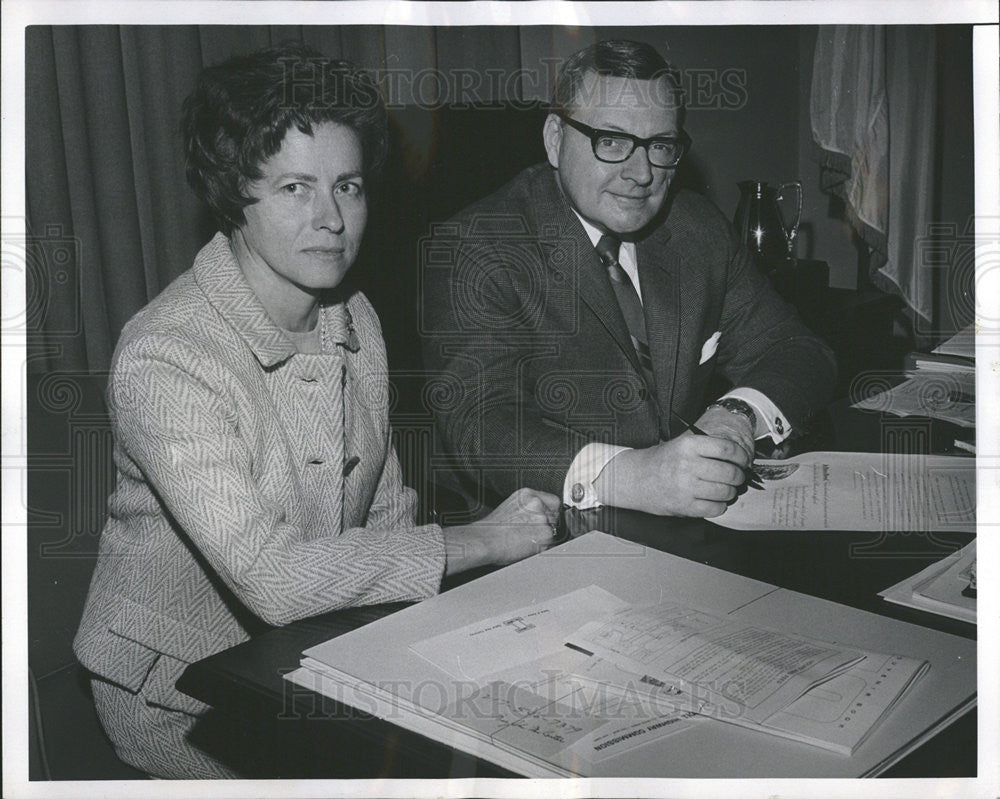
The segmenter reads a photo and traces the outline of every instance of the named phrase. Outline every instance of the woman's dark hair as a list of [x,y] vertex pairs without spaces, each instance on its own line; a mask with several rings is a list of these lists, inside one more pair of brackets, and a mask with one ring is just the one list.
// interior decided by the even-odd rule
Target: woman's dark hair
[[663,98],[681,112],[683,108],[683,91],[679,72],[666,61],[654,47],[644,43],[628,40],[604,40],[580,49],[569,57],[560,68],[554,86],[549,109],[555,113],[571,113],[577,103],[584,100],[580,96],[585,75],[590,72],[605,76],[650,80],[666,77],[670,84],[670,98]]
[[213,212],[223,233],[228,236],[245,222],[243,209],[255,201],[245,195],[247,184],[262,177],[261,165],[279,150],[291,125],[311,136],[314,126],[329,121],[352,128],[361,142],[365,179],[376,181],[387,155],[386,111],[377,87],[369,76],[346,61],[333,60],[302,44],[288,44],[242,56],[237,56],[203,70],[193,93],[184,101],[182,128],[185,146],[187,180],[196,194]]

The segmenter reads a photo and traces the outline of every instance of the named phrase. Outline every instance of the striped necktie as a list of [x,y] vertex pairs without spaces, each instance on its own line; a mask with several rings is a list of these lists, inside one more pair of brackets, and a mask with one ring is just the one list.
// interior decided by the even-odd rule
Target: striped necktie
[[655,381],[648,343],[642,306],[639,296],[631,280],[619,262],[618,257],[621,241],[605,233],[596,245],[596,249],[606,269],[628,328],[633,345],[650,387],[655,385]]

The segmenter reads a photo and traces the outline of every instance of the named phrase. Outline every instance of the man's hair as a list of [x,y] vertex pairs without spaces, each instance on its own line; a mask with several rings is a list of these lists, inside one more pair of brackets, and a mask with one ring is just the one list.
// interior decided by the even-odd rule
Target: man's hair
[[360,139],[365,179],[376,181],[387,155],[386,111],[372,78],[348,62],[330,59],[302,44],[287,44],[230,59],[204,69],[193,92],[186,99],[183,106],[182,135],[184,139],[187,180],[196,194],[212,211],[223,233],[228,236],[245,222],[244,208],[256,201],[245,194],[248,184],[262,177],[261,164],[278,152],[291,125],[311,136],[315,125],[331,122],[351,128]]
[[683,107],[683,94],[680,73],[666,61],[654,47],[644,43],[628,40],[604,40],[580,49],[569,57],[560,68],[554,86],[549,109],[555,113],[570,113],[581,99],[580,94],[585,76],[589,71],[604,76],[650,80],[666,77],[670,85],[669,96],[662,98],[680,111]]

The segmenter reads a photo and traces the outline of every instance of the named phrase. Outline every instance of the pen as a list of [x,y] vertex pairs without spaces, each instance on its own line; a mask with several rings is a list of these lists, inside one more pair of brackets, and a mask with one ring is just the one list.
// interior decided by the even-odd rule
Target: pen
[[[747,478],[747,485],[757,490],[764,490],[760,475],[752,468],[744,470]],[[686,421],[675,411],[671,410],[671,412],[677,420],[681,422],[692,434],[702,436],[707,436],[707,433],[695,425]]]

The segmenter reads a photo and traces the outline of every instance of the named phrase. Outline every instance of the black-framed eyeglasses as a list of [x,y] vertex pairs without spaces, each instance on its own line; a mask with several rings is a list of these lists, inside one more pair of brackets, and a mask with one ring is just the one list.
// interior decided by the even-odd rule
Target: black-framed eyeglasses
[[609,163],[617,163],[627,161],[638,147],[643,147],[646,151],[651,165],[662,168],[676,167],[692,144],[687,132],[681,131],[675,136],[658,136],[643,138],[625,132],[593,128],[560,112],[559,117],[569,125],[590,138],[594,155],[598,160]]

